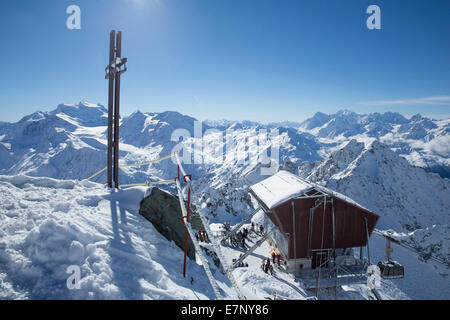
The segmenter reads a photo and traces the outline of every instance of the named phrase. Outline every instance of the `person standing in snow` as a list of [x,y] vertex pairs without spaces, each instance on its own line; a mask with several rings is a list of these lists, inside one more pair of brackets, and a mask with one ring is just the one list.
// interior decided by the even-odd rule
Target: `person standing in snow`
[[272,258],[272,263],[275,264],[275,258],[276,256],[274,251],[273,250],[271,254]]
[[268,273],[270,266],[270,259],[267,259],[267,261],[265,265],[265,270],[264,268],[265,273]]
[[277,254],[277,264],[279,268],[280,266],[281,255],[279,254]]

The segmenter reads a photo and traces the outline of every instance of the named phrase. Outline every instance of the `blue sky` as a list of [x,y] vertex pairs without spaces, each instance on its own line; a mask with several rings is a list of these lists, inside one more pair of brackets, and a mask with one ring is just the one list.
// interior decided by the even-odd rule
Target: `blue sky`
[[[450,115],[450,1],[432,1],[298,0],[265,1],[261,0],[54,0],[28,1],[2,0],[0,23],[2,74],[0,78],[0,105],[2,109],[1,121],[17,121],[23,116],[38,110],[52,110],[60,103],[76,103],[84,99],[90,102],[107,104],[107,81],[103,77],[108,58],[109,30],[114,29],[123,31],[123,55],[128,58],[128,70],[122,78],[121,115],[127,115],[136,110],[151,111],[175,110],[201,119],[247,119],[265,122],[286,120],[301,121],[318,111],[329,113],[345,108],[361,113],[395,111],[408,115],[417,113],[434,116]],[[76,3],[81,9],[81,30],[66,29],[66,7]],[[366,8],[373,3],[381,8],[381,30],[369,30],[366,26]]]

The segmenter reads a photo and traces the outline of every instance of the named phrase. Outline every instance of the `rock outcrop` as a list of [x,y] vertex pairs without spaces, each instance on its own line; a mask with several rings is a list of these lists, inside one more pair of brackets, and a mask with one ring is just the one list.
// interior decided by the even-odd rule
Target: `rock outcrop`
[[[151,190],[150,194],[141,201],[139,213],[152,223],[161,234],[170,241],[174,241],[178,247],[184,250],[185,234],[185,227],[182,223],[182,212],[180,206],[178,197],[156,187]],[[194,230],[204,230],[203,225],[198,215],[195,211],[195,207],[191,205],[190,222]],[[188,237],[188,249],[187,254],[190,259],[195,260],[195,251],[194,246],[190,237]]]

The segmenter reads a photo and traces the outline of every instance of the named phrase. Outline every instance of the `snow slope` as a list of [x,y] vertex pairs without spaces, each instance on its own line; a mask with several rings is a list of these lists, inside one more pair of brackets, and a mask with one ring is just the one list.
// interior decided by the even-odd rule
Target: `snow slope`
[[[173,242],[169,242],[157,232],[153,225],[138,214],[139,203],[147,189],[136,187],[116,192],[96,183],[23,176],[0,176],[0,192],[2,200],[0,207],[0,298],[6,299],[211,299],[215,297],[202,267],[192,261],[188,261],[189,275],[194,276],[194,283],[182,277],[183,253]],[[81,272],[80,289],[69,290],[66,284],[69,274],[65,272],[70,265],[80,266]],[[234,293],[222,275],[216,271],[217,281],[227,297],[234,298]]]

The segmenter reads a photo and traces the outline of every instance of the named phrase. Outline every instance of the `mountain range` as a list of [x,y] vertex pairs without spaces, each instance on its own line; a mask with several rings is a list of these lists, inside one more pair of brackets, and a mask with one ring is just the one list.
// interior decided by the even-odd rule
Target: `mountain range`
[[[398,113],[374,113],[365,115],[343,109],[335,114],[318,113],[303,122],[289,121],[265,124],[252,121],[211,121],[197,122],[195,118],[172,111],[153,113],[137,111],[120,119],[120,164],[132,164],[153,160],[179,150],[187,172],[192,175],[199,208],[209,215],[211,223],[238,222],[253,210],[254,205],[247,188],[281,169],[289,171],[313,182],[340,192],[380,215],[377,229],[388,232],[414,249],[415,253],[396,247],[393,254],[405,266],[407,277],[383,290],[384,294],[400,289],[398,297],[405,295],[415,298],[448,297],[448,281],[450,230],[449,170],[450,166],[450,119],[438,120],[415,115],[409,119]],[[103,195],[105,191],[106,173],[102,172],[87,182],[86,178],[104,168],[106,164],[107,109],[101,105],[83,101],[74,105],[62,104],[50,112],[36,112],[15,123],[0,122],[0,177],[5,181],[1,192],[7,201],[1,206],[5,212],[0,230],[3,234],[6,248],[0,256],[9,266],[6,274],[13,278],[17,272],[17,282],[30,273],[27,266],[17,269],[15,254],[34,259],[26,249],[17,249],[16,230],[23,225],[31,234],[24,240],[22,248],[28,248],[26,239],[50,224],[44,222],[36,232],[31,222],[22,221],[20,217],[27,216],[44,221],[30,206],[33,202],[40,203],[38,194],[42,192],[50,202],[42,207],[51,221],[61,219],[58,213],[81,209],[89,219],[96,219],[98,197],[89,194],[77,195],[76,190],[94,190]],[[176,164],[169,159],[149,165],[119,168],[120,184],[137,183],[174,178],[177,174]],[[385,240],[373,234],[370,242],[372,259],[384,260]],[[89,242],[79,238],[69,246],[76,251],[89,247]],[[39,252],[52,252],[43,242],[35,255],[38,262],[43,259]],[[112,294],[98,293],[100,297],[128,297],[125,290]],[[33,285],[33,296],[40,297],[48,295]],[[25,199],[17,199],[7,182],[12,184]],[[17,296],[18,290],[7,287],[6,296]],[[97,272],[93,265],[85,268],[90,275]],[[72,239],[69,222],[66,236]],[[174,267],[162,263],[161,267],[168,270]],[[172,186],[163,186],[166,190],[175,192]],[[67,188],[75,188],[73,195],[69,195]],[[436,263],[431,257],[439,259],[444,264]],[[39,283],[41,278],[36,275],[33,279]],[[53,230],[57,226],[49,225],[47,230]],[[127,198],[124,193],[113,196]],[[436,287],[442,289],[440,293],[435,292]],[[51,202],[54,196],[60,200]],[[48,268],[44,262],[42,269]],[[128,246],[125,251],[132,252]]]
[[[251,199],[247,192],[248,187],[280,169],[287,170],[342,193],[381,215],[379,227],[396,231],[421,250],[433,251],[448,263],[450,182],[447,178],[450,166],[450,119],[438,120],[415,115],[408,119],[400,114],[391,112],[384,113],[360,114],[347,110],[342,110],[334,114],[317,113],[312,117],[300,123],[289,121],[280,123],[262,124],[251,121],[204,121],[199,129],[195,118],[172,111],[152,113],[138,111],[120,119],[120,163],[125,164],[138,163],[168,155],[181,146],[192,153],[190,160],[194,162],[196,157],[202,160],[198,163],[186,163],[186,168],[193,176],[200,200],[214,222],[228,221],[236,222],[252,210]],[[50,112],[36,112],[15,123],[0,122],[0,174],[42,176],[60,179],[84,179],[106,166],[106,149],[107,111],[103,106],[82,101],[76,105],[62,104]],[[175,164],[168,160],[150,165],[120,169],[120,182],[124,184],[174,178],[177,173]],[[440,236],[424,247],[424,236],[438,229]],[[270,158],[275,143],[279,146],[277,162]],[[104,172],[91,180],[105,184],[106,177]],[[269,134],[275,128],[279,134],[271,140]],[[185,133],[183,138],[178,137],[175,132]],[[412,239],[420,233],[423,240]],[[201,132],[201,137],[196,137],[196,130]],[[266,139],[257,140],[261,133]],[[264,175],[261,169],[267,169]]]

